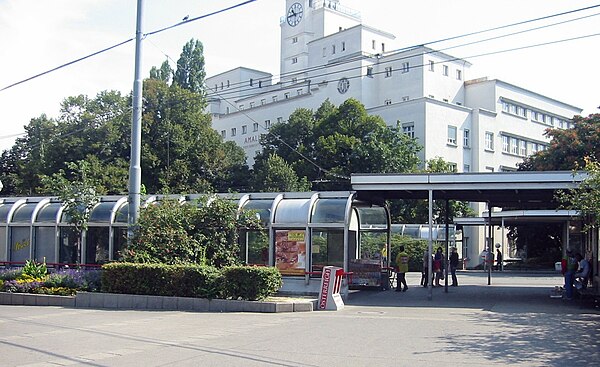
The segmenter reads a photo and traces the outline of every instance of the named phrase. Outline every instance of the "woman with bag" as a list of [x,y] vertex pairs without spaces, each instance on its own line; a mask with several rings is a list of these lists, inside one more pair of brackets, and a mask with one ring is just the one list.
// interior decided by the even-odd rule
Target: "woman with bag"
[[443,265],[444,259],[444,255],[441,247],[438,247],[438,248],[435,254],[433,264],[433,269],[435,276],[435,286],[440,286],[440,280],[444,279]]

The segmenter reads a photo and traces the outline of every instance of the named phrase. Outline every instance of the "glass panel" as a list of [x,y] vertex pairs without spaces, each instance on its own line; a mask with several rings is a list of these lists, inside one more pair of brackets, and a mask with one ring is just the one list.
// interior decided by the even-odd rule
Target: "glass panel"
[[9,212],[13,204],[11,203],[7,203],[9,204],[0,204],[0,223],[6,223],[7,221],[8,212]]
[[56,223],[57,215],[62,205],[61,203],[51,203],[45,206],[38,212],[37,217],[35,220],[37,222],[49,222]]
[[28,203],[20,206],[14,213],[11,222],[20,223],[31,223],[32,218],[32,214],[36,207],[38,203]]
[[318,199],[314,207],[313,214],[311,219],[311,223],[339,223],[343,224],[345,221],[345,212],[347,200],[345,199]]
[[128,211],[129,207],[128,203],[124,203],[118,210],[116,214],[114,222],[117,223],[128,223]]
[[90,215],[89,222],[97,222],[110,223],[111,213],[112,210],[115,205],[115,202],[102,202],[94,207]]
[[386,248],[387,238],[387,233],[383,232],[361,232],[360,236],[359,253],[360,259],[378,260],[385,263]]
[[310,199],[283,199],[278,205],[275,212],[275,223],[298,223],[302,224],[307,223],[310,201]]
[[6,234],[6,227],[2,226],[1,228],[0,226],[0,261],[8,261],[8,258],[6,258],[7,251]]
[[255,210],[259,214],[261,222],[265,225],[268,225],[270,222],[271,211],[273,200],[250,200],[244,205],[243,209],[248,210]]
[[119,260],[121,256],[121,253],[127,244],[127,227],[118,227],[114,229],[113,255],[112,260]]
[[343,234],[343,230],[339,229],[312,229],[312,255],[311,270],[321,272],[324,266],[334,266],[343,267],[344,251]]
[[55,227],[35,227],[35,255],[34,257],[36,261],[40,262],[44,261],[48,263],[52,263],[56,262],[55,253]]
[[358,207],[357,210],[359,214],[360,226],[361,229],[387,229],[387,215],[384,207],[380,207],[366,208]]
[[80,256],[79,241],[73,229],[68,227],[62,227],[60,230],[59,263],[75,264],[79,262]]
[[109,227],[89,227],[87,231],[86,248],[86,255],[85,264],[101,264],[108,261],[109,247]]
[[306,258],[306,251],[305,230],[275,230],[275,266],[278,268],[282,275],[304,275]]
[[10,249],[11,247],[10,261],[19,262],[23,262],[26,260],[30,259],[30,251],[31,247],[30,236],[30,227],[11,227],[11,238]]
[[249,231],[247,236],[248,252],[248,264],[253,265],[269,265],[269,248],[268,235],[267,231]]

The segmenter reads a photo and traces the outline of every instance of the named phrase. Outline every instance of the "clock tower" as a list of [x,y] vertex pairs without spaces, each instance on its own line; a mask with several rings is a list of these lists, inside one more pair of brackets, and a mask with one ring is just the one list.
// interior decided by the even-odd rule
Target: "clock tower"
[[307,77],[306,69],[312,65],[309,59],[309,43],[313,41],[350,27],[360,24],[360,16],[350,15],[349,10],[341,5],[339,0],[286,0],[285,14],[280,18],[281,37],[280,82],[285,83],[303,82]]

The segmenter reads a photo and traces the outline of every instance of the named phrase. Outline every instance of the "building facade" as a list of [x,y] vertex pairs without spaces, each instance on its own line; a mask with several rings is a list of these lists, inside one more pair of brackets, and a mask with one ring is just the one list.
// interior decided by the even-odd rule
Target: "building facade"
[[[498,172],[513,171],[524,158],[546,148],[549,140],[544,134],[546,128],[570,128],[573,115],[582,113],[582,109],[500,80],[484,78],[472,79],[469,62],[427,47],[398,48],[393,34],[362,24],[359,12],[345,7],[337,0],[286,0],[285,15],[280,19],[281,35],[280,73],[277,79],[270,73],[241,67],[207,78],[209,110],[213,117],[213,127],[228,141],[233,141],[245,149],[250,166],[257,152],[261,150],[259,139],[273,124],[286,122],[290,114],[299,108],[317,109],[327,98],[337,106],[349,98],[360,100],[369,114],[381,116],[389,125],[400,124],[404,132],[417,140],[423,147],[420,156],[422,162],[438,157],[448,161],[455,172]],[[466,236],[475,239],[470,253],[462,256],[478,257],[483,237],[479,230],[474,229]],[[484,209],[482,205],[475,205],[479,213]]]

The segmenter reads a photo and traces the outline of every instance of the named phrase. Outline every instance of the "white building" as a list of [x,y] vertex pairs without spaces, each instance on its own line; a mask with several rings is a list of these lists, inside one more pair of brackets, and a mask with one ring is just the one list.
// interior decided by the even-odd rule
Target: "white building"
[[362,24],[359,12],[343,7],[338,0],[286,0],[286,13],[280,20],[281,34],[280,77],[274,85],[271,73],[240,67],[206,79],[214,128],[227,140],[234,141],[245,149],[250,165],[260,148],[259,137],[274,123],[286,122],[290,114],[298,108],[317,109],[327,98],[337,106],[350,97],[361,100],[369,114],[379,115],[391,126],[400,121],[405,133],[416,138],[423,147],[420,157],[423,161],[443,156],[459,172],[487,172],[515,170],[523,158],[547,147],[548,138],[543,135],[548,127],[568,128],[573,116],[581,113],[582,109],[502,81],[484,78],[470,79],[470,62],[426,47],[397,49],[394,35]]

